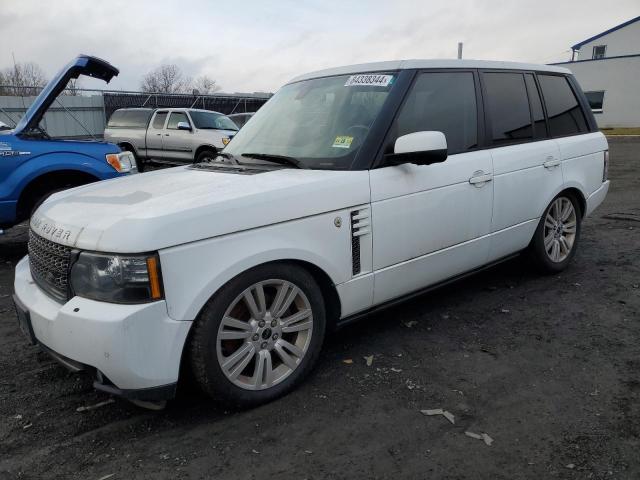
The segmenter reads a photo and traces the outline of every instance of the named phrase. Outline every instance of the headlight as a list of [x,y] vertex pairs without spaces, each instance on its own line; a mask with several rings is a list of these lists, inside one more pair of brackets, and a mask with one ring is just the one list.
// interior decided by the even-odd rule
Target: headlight
[[121,173],[126,173],[131,171],[137,168],[134,155],[130,152],[126,151],[121,153],[107,154],[106,157],[106,161],[117,171]]
[[129,304],[142,303],[163,299],[159,259],[157,254],[145,255],[113,255],[82,252],[72,267],[70,276],[71,288],[75,295],[86,298],[105,302]]

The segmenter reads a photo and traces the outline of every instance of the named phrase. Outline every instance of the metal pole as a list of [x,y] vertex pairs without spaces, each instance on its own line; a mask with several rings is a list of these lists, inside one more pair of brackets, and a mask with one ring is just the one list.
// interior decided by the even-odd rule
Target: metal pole
[[460,42],[458,44],[458,54],[457,58],[460,59],[462,59],[463,44],[464,43]]

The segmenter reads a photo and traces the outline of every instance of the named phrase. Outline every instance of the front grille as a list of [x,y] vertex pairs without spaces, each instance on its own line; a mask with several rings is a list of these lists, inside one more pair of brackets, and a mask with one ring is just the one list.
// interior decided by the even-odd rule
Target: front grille
[[30,229],[28,247],[29,261],[31,274],[36,284],[49,295],[62,302],[66,301],[68,296],[68,275],[71,252],[71,248],[48,240],[38,235]]

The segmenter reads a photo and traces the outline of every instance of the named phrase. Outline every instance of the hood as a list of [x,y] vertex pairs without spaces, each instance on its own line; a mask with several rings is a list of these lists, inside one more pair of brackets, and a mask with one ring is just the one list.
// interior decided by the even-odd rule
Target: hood
[[94,183],[56,194],[48,199],[32,217],[31,226],[39,234],[56,242],[83,249],[107,252],[134,253],[151,251],[349,207],[369,202],[369,182],[368,171],[333,171],[290,169],[285,168],[251,175],[214,172],[186,167],[179,167]]
[[88,76],[100,79],[108,83],[115,76],[119,75],[119,70],[100,58],[83,55],[80,55],[66,66],[56,75],[52,79],[41,92],[16,126],[14,130],[14,134],[19,134],[24,131],[27,131],[38,126],[45,113],[58,96],[68,84],[69,80],[77,78],[82,75]]

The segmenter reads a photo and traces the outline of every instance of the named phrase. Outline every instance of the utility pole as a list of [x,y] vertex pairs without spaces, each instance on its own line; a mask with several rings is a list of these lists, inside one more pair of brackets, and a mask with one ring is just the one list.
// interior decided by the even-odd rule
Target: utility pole
[[458,54],[457,58],[460,59],[462,59],[463,43],[464,42],[459,42],[458,45]]

